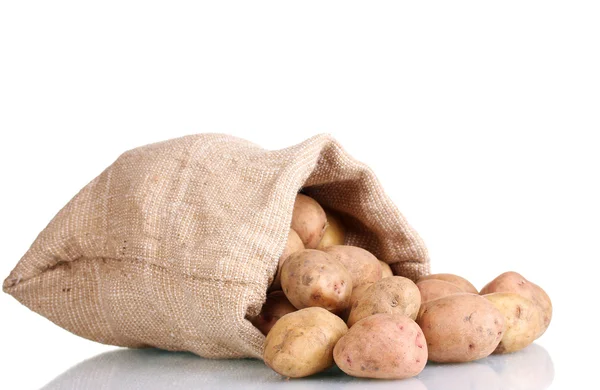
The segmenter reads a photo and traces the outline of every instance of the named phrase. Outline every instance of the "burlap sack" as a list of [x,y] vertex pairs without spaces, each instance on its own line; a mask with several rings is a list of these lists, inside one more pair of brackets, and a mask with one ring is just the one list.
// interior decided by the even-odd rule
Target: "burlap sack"
[[328,135],[318,135],[298,145],[281,150],[268,151],[244,140],[221,134],[200,134],[141,147],[127,152],[79,192],[50,222],[4,282],[3,289],[29,308],[77,335],[103,343],[129,347],[152,346],[169,350],[185,350],[209,358],[260,357],[264,337],[245,317],[258,314],[276,270],[278,259],[286,243],[296,193],[301,189],[325,206],[342,212],[348,228],[347,244],[364,247],[392,266],[394,272],[414,279],[430,269],[425,245],[387,196],[371,170],[351,157]]

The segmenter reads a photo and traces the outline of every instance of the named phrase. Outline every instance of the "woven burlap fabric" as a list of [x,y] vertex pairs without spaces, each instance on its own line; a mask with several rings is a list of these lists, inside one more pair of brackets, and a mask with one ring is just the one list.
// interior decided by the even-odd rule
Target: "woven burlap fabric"
[[29,308],[75,334],[103,343],[129,347],[152,346],[169,350],[186,350],[208,358],[260,357],[264,337],[245,317],[258,314],[286,243],[296,193],[302,189],[325,206],[341,212],[348,227],[347,244],[364,247],[391,265],[395,273],[414,279],[429,270],[428,256],[423,242],[398,211],[370,169],[347,154],[330,135],[318,135],[287,149],[267,151],[245,140],[221,134],[200,134],[162,142],[128,151],[78,193],[50,222],[4,282],[3,289]]

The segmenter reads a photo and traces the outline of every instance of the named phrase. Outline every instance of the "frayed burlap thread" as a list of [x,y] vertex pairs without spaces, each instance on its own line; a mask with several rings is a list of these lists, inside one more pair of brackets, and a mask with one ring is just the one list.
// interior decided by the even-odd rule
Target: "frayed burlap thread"
[[296,193],[302,189],[325,206],[339,211],[349,228],[347,243],[364,247],[392,266],[395,273],[415,279],[429,271],[428,255],[423,242],[398,211],[370,169],[354,159],[328,134],[317,135],[297,145],[282,150],[268,151],[242,139],[220,134],[200,134],[149,145],[126,152],[75,196],[43,230],[3,284],[3,289],[29,308],[75,334],[102,343],[128,347],[156,347],[168,350],[189,351],[208,358],[261,357],[264,337],[246,318],[258,314],[277,268],[278,259],[286,243]]

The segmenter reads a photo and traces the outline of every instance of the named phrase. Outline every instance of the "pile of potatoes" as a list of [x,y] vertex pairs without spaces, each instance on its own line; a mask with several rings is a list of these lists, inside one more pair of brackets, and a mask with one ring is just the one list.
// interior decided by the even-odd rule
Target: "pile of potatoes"
[[296,198],[287,245],[279,260],[278,269],[261,313],[250,321],[266,336],[263,354],[264,362],[279,374],[289,377],[305,377],[324,370],[335,364],[347,374],[358,377],[397,379],[412,377],[420,373],[428,362],[467,362],[483,358],[491,354],[510,353],[524,348],[544,333],[551,321],[552,307],[550,299],[543,289],[514,272],[503,273],[479,291],[466,279],[453,274],[434,274],[421,277],[416,284],[411,279],[393,275],[389,265],[362,248],[345,245],[345,229],[339,217],[323,208],[313,199],[300,193]]

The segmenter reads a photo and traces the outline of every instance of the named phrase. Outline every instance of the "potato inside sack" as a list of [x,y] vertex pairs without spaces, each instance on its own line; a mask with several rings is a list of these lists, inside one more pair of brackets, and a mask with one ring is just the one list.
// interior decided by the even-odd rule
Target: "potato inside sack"
[[380,260],[379,260],[381,267],[382,276],[380,277],[384,278],[394,276],[393,272],[388,264]]
[[280,318],[289,313],[296,311],[297,309],[291,304],[282,291],[275,291],[267,295],[266,301],[261,310],[260,314],[256,317],[250,319],[254,326],[258,328],[264,335],[267,335],[273,326]]
[[303,309],[286,315],[277,322],[266,337],[263,354],[263,358],[266,364],[279,374],[294,378],[303,377],[317,373],[331,367],[334,361],[333,356],[334,347],[338,341],[348,330],[347,326],[340,318],[324,309],[316,307]]
[[298,234],[302,241],[306,249],[316,249],[325,232],[327,225],[327,219],[324,209],[312,198],[303,194],[298,194],[294,204],[291,224],[291,228]]
[[305,249],[302,241],[294,229],[290,229],[287,242],[283,252],[279,258],[278,263],[278,268],[275,276],[270,288],[271,291],[281,289],[281,269],[285,261],[291,254],[299,251]]
[[282,268],[281,281],[283,290],[288,299],[296,308],[301,309],[308,307],[320,307],[337,314],[341,314],[349,305],[353,287],[351,275],[341,263],[327,253],[318,250],[306,249],[289,255]]
[[316,248],[321,250],[327,247],[335,245],[343,245],[345,241],[345,235],[346,229],[344,225],[338,216],[331,211],[325,210],[327,222],[326,228],[323,237]]
[[399,276],[394,276],[380,280],[369,287],[359,299],[352,306],[347,323],[350,328],[360,320],[369,316],[380,313],[395,314],[402,314],[412,319],[416,318],[421,302],[421,298],[419,290],[415,284],[410,279]]
[[357,287],[366,283],[373,283],[381,279],[382,270],[378,259],[373,254],[362,248],[354,246],[344,245],[335,245],[323,249],[324,252],[329,254],[341,263],[348,271],[352,275],[353,287]]
[[368,317],[358,322],[339,340],[334,349],[334,359],[339,368],[349,375],[360,377],[391,379],[401,379],[418,375],[424,368],[428,357],[426,340],[420,327],[411,319],[401,314],[377,314]]

